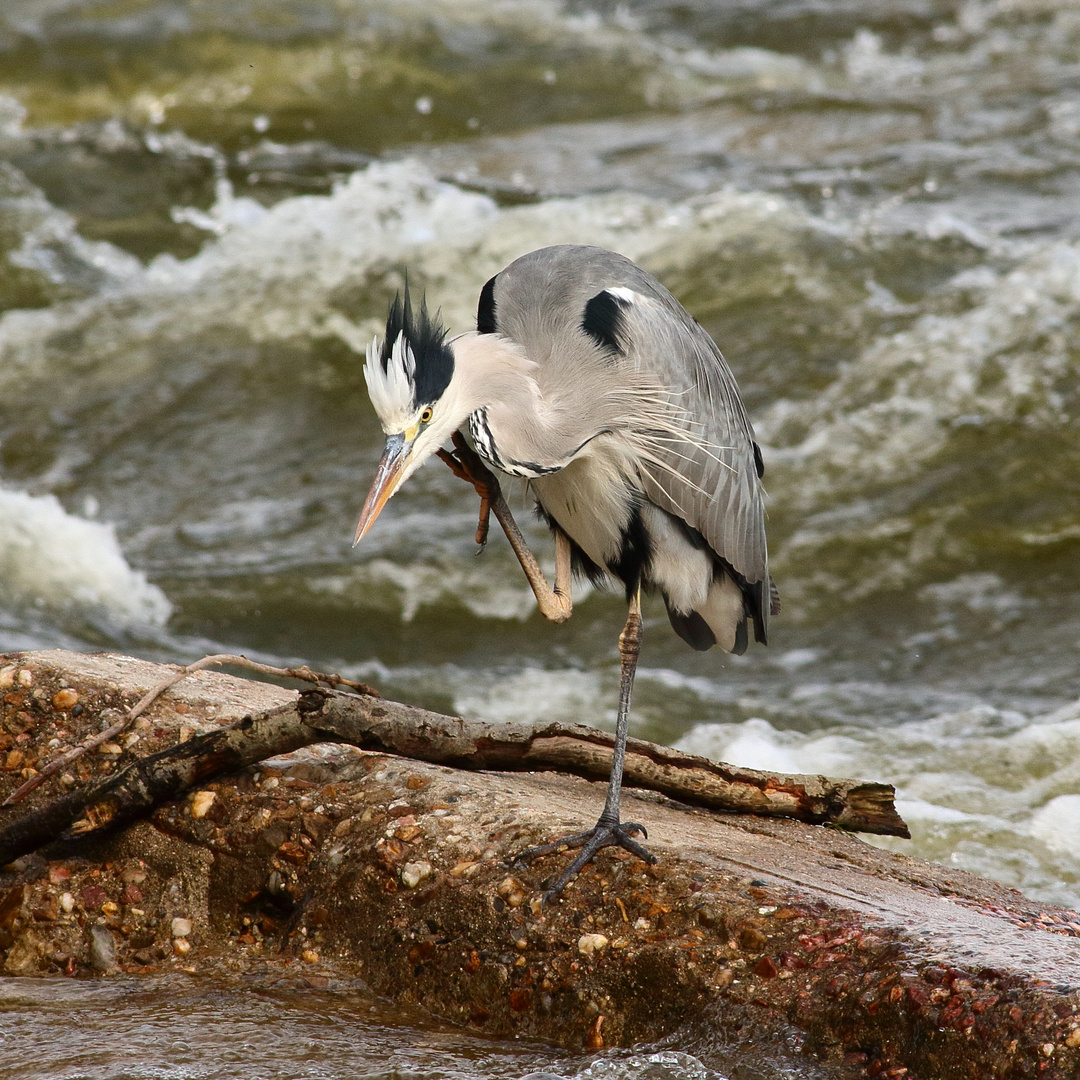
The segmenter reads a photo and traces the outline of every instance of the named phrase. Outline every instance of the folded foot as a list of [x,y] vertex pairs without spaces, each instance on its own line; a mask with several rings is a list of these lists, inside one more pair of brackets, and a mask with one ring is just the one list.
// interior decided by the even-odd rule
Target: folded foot
[[566,886],[589,861],[603,848],[609,846],[620,846],[649,864],[655,864],[658,860],[642,845],[632,838],[638,832],[647,839],[646,829],[638,823],[631,822],[608,824],[601,820],[593,829],[530,848],[520,853],[511,860],[512,865],[528,865],[535,859],[554,852],[580,847],[581,851],[545,893],[542,899],[542,907],[558,897]]

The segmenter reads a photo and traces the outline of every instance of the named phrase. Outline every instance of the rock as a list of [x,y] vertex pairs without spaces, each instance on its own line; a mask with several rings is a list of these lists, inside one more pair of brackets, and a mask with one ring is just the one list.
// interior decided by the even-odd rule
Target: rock
[[609,945],[609,940],[605,935],[597,933],[591,933],[580,936],[577,947],[580,954],[586,956],[590,956],[597,952],[601,951]]
[[212,790],[200,790],[194,794],[191,800],[191,816],[195,819],[200,819],[204,818],[216,799],[216,792]]
[[171,929],[172,937],[176,939],[189,937],[192,931],[192,924],[189,919],[181,917],[172,918]]
[[70,709],[78,703],[79,698],[77,692],[69,688],[59,690],[53,697],[52,702],[53,708],[59,711],[65,711]]
[[16,941],[8,952],[3,971],[10,975],[24,975],[36,974],[39,969],[39,959],[42,953],[40,943],[34,935],[29,932],[25,932]]
[[407,863],[403,866],[400,876],[402,883],[408,888],[415,888],[419,883],[430,875],[432,871],[431,863],[421,860]]
[[112,933],[107,927],[94,924],[89,930],[90,961],[92,966],[99,971],[112,971],[116,969],[116,944]]
[[22,669],[17,672],[16,681],[20,687],[27,688],[33,684],[33,672],[28,669]]
[[[229,984],[237,976],[361,980],[375,993],[498,1038],[536,1038],[579,1050],[678,1039],[689,1031],[754,1032],[754,1053],[787,1055],[797,1041],[812,1072],[882,1076],[1038,1076],[1040,1080],[1075,1080],[1080,1072],[1080,917],[958,870],[879,850],[839,831],[778,819],[708,813],[625,792],[662,863],[649,868],[621,852],[602,851],[555,904],[540,908],[545,882],[564,865],[559,856],[509,872],[505,861],[525,843],[565,832],[569,822],[596,820],[604,787],[556,773],[472,773],[338,746],[334,774],[323,746],[290,755],[312,763],[305,775],[264,763],[217,779],[209,826],[167,803],[145,820],[72,850],[62,875],[36,854],[0,870],[0,966],[33,976],[96,975],[88,954],[94,920],[120,902],[114,937],[101,938],[125,971],[165,964]],[[79,685],[80,704],[94,714],[121,689],[132,701],[173,671],[134,658],[54,652],[0,659],[0,672],[32,666],[40,699],[15,689],[0,736],[26,730],[25,753],[40,756],[53,736],[73,746],[82,730],[49,704],[64,683]],[[295,691],[202,671],[176,686],[145,727],[150,752],[175,742],[180,722],[170,706],[182,696],[191,730],[242,718],[294,703]],[[200,928],[199,938],[169,936],[173,913],[187,912],[177,930]],[[0,771],[0,798],[21,783],[17,772]],[[80,762],[83,782],[108,758]],[[424,830],[405,841],[392,834],[419,824]],[[38,919],[52,913],[47,897],[58,894],[58,920]],[[428,715],[429,735],[452,721]]]

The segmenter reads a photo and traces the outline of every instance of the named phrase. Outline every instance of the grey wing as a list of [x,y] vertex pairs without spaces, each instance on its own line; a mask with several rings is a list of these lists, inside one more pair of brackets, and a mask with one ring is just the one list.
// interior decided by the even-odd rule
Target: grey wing
[[650,457],[642,471],[643,490],[648,499],[699,532],[716,555],[729,566],[748,601],[758,640],[765,641],[773,598],[768,570],[760,454],[734,378],[715,343],[670,294],[650,281],[650,291],[605,289],[618,303],[618,318],[613,320],[619,350],[636,373],[666,390],[673,424],[665,423],[650,442]]

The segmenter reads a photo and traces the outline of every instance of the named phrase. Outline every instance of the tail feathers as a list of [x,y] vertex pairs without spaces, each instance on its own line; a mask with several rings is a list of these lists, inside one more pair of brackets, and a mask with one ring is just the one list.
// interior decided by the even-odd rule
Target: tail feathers
[[685,615],[676,611],[669,604],[667,609],[670,622],[676,633],[688,644],[697,651],[706,651],[716,645],[716,639],[711,628],[702,616],[696,610]]
[[748,646],[747,618],[742,590],[726,573],[718,573],[711,583],[705,602],[689,613],[678,612],[668,604],[669,619],[674,630],[694,649],[704,651],[718,644],[724,651],[742,655]]

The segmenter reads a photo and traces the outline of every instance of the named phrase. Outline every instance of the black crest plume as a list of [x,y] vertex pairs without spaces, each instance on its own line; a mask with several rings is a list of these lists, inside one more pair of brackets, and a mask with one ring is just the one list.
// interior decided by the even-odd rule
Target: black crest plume
[[415,407],[433,403],[441,397],[453,376],[454,368],[453,354],[446,342],[447,329],[442,325],[439,313],[431,314],[426,306],[426,297],[422,296],[418,314],[413,309],[407,276],[403,296],[397,293],[389,308],[381,354],[382,367],[386,372],[394,344],[402,333],[416,360],[413,381]]

